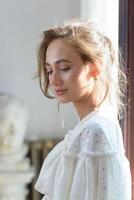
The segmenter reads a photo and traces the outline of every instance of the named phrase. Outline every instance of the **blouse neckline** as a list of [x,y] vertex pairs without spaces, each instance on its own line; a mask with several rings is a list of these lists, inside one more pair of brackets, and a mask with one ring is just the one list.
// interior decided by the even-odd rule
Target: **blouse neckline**
[[86,122],[92,117],[97,114],[97,115],[101,115],[100,116],[108,118],[112,120],[112,121],[116,121],[117,122],[118,120],[115,112],[114,111],[113,107],[111,105],[104,101],[100,106],[96,108],[85,116],[85,117],[80,120],[79,120],[78,124],[74,127],[72,131],[78,131],[81,126],[83,127],[83,124]]

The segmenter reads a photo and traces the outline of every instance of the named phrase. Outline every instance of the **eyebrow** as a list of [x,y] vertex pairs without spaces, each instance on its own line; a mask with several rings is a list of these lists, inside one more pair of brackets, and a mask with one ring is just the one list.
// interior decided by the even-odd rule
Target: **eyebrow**
[[[71,63],[71,61],[65,59],[61,59],[59,60],[58,60],[54,63],[56,64],[60,64],[62,62]],[[45,64],[48,66],[50,66],[50,64],[46,62]]]

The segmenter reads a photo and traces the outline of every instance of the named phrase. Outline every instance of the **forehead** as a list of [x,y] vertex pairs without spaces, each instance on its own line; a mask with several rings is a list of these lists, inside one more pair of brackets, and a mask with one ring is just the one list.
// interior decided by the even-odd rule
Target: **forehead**
[[56,62],[58,60],[65,59],[71,61],[76,60],[76,59],[80,61],[81,59],[79,55],[75,49],[69,44],[68,43],[68,42],[63,39],[57,39],[53,41],[49,44],[49,45],[46,52],[46,62],[51,64],[52,63]]

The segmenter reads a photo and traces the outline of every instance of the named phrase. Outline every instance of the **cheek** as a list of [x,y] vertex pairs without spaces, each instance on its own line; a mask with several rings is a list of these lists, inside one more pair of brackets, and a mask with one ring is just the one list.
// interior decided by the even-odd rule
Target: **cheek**
[[81,93],[84,92],[86,91],[84,90],[82,90],[88,86],[86,85],[88,85],[86,81],[85,81],[79,77],[70,77],[70,80],[68,82],[68,88],[69,88],[71,93],[76,96]]
[[78,70],[74,69],[72,70],[66,74],[65,73],[64,79],[68,81],[72,81],[72,83],[75,82],[79,82],[79,80],[81,76],[81,75]]
[[[59,79],[64,83],[62,84],[71,85],[69,84],[73,83],[74,78],[75,78],[73,74],[71,73],[69,73],[65,72],[67,73],[63,72],[59,75]],[[51,83],[51,80],[50,81]]]
[[71,77],[72,84],[73,84],[77,87],[81,88],[86,86],[89,82],[88,78],[86,78],[88,77],[84,75],[86,74],[82,74],[78,76]]
[[93,81],[90,79],[86,77],[88,76],[81,75],[83,76],[75,77],[72,79],[72,85],[70,81],[70,83],[71,93],[75,96],[81,96],[86,94],[90,94],[92,92],[93,86]]

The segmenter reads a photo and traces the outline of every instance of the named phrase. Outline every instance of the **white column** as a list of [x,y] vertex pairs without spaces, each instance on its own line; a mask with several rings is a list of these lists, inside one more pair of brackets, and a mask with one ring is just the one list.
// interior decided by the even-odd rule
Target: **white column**
[[30,163],[30,158],[27,157],[28,150],[28,146],[24,143],[26,131],[26,125],[28,118],[28,111],[24,106],[20,100],[16,97],[12,95],[4,93],[1,93],[0,96],[0,200],[25,200],[28,193],[27,186],[27,184],[31,182],[34,175],[34,170]]
[[81,18],[84,19],[89,19],[97,23],[99,29],[107,35],[112,41],[116,49],[118,45],[118,28],[119,10],[119,0],[81,0]]
[[31,182],[33,177],[33,169],[26,171],[22,171],[24,170],[17,172],[17,171],[12,172],[10,171],[4,172],[0,172],[0,200],[26,200],[26,197],[29,192],[27,188],[27,184]]
[[2,155],[0,153],[0,200],[26,200],[26,197],[29,192],[27,188],[27,184],[31,183],[34,175],[34,169],[30,164],[30,159],[24,156],[27,154],[28,149],[26,145],[24,146],[22,146],[20,153],[19,151],[14,154]]

